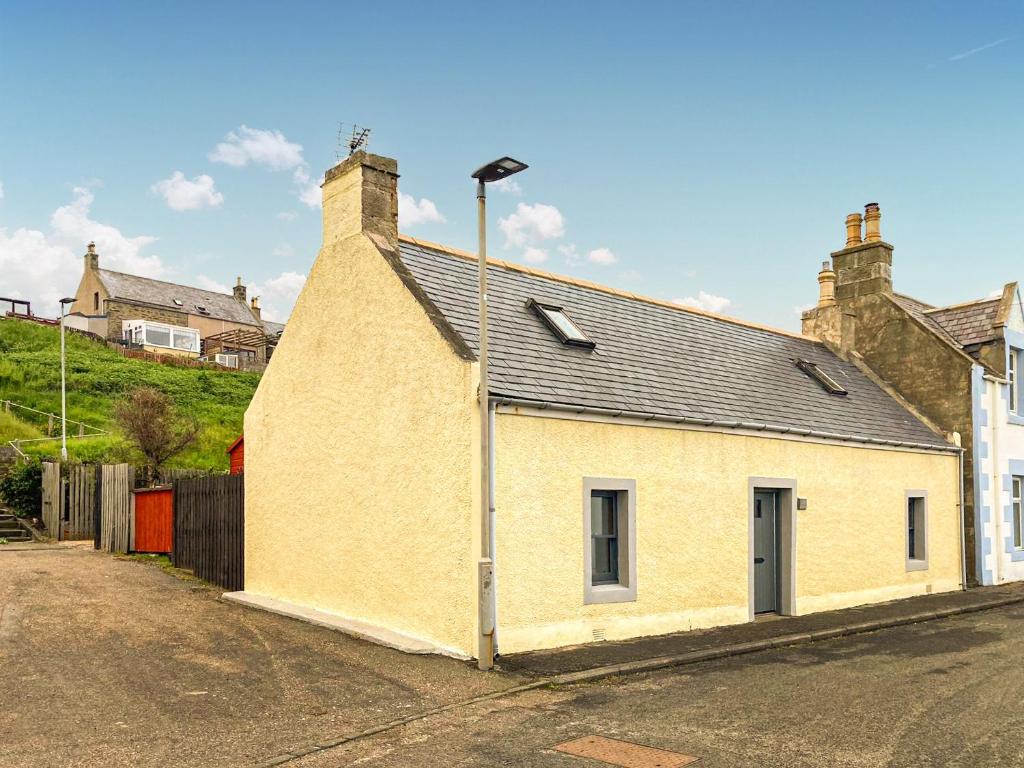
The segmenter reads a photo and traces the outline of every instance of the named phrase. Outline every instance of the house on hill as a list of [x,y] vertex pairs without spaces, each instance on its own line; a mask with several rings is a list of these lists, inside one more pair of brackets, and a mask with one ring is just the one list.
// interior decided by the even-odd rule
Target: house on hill
[[197,358],[201,356],[230,365],[263,364],[270,358],[284,325],[262,320],[258,297],[247,302],[247,290],[239,278],[231,295],[114,271],[101,268],[94,243],[89,243],[84,259],[83,274],[66,322],[68,326],[93,333],[109,340],[120,341],[160,354]]
[[[359,151],[327,172],[323,186],[323,244],[276,353],[246,414],[245,589],[233,599],[291,615],[322,620],[406,649],[480,658],[492,644],[505,653],[751,621],[763,614],[795,615],[960,588],[959,449],[944,434],[893,395],[854,360],[844,360],[819,340],[496,260],[489,263],[490,388],[486,412],[478,406],[477,268],[472,254],[398,235],[396,161]],[[479,589],[477,563],[481,542],[479,419],[492,421],[494,591]],[[481,595],[493,594],[494,633],[478,625]]]
[[964,528],[968,573],[973,583],[995,584],[1024,578],[1024,398],[1020,393],[1021,369],[1024,364],[1024,311],[1017,282],[1007,283],[998,295],[939,308],[894,291],[891,274],[893,247],[881,239],[879,206],[869,203],[864,214],[850,214],[846,219],[847,239],[844,248],[831,254],[819,274],[819,305],[803,314],[803,332],[822,338],[843,355],[866,366],[941,429],[963,435]]

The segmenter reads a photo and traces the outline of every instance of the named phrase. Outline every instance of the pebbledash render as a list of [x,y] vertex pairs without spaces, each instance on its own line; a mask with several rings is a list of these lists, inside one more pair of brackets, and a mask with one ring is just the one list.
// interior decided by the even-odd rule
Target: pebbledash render
[[[763,613],[793,615],[961,588],[959,449],[867,375],[856,360],[842,360],[821,341],[494,260],[489,265],[491,405],[494,439],[496,643],[501,654],[749,621]],[[477,653],[477,570],[480,474],[475,262],[468,253],[402,236],[397,231],[397,163],[359,151],[327,172],[323,186],[323,246],[246,417],[246,587],[235,600],[338,627],[406,650],[472,657]]]
[[969,582],[989,585],[1024,579],[1024,398],[1020,391],[1024,346],[1024,314],[1017,282],[1008,283],[994,296],[939,308],[894,291],[891,274],[893,247],[881,239],[879,205],[867,204],[865,214],[853,213],[846,218],[847,240],[844,248],[832,254],[819,273],[819,305],[803,314],[803,332],[822,338],[841,355],[863,365],[940,429],[963,435],[964,521]]

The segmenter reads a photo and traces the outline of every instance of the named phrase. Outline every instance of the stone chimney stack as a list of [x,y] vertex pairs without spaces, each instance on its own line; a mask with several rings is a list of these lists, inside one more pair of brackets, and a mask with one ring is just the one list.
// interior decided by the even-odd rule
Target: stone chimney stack
[[397,162],[393,159],[358,150],[327,172],[322,186],[323,204],[323,246],[360,233],[381,238],[393,247],[397,247],[398,225]]
[[847,299],[874,294],[892,293],[891,267],[893,246],[883,241],[880,232],[880,209],[877,203],[870,203],[865,206],[864,223],[864,240],[860,241],[860,214],[850,214],[846,219],[847,236],[846,245],[843,249],[831,254],[836,277],[835,286],[835,298],[841,302]]
[[87,246],[87,252],[84,256],[85,270],[97,270],[99,265],[98,262],[99,256],[96,250],[96,242],[90,241]]
[[261,319],[261,308],[259,304],[259,297],[254,296],[251,300],[250,308],[253,314],[257,319]]
[[232,291],[235,299],[244,304],[247,298],[247,288],[242,282],[241,276],[238,276],[236,280],[236,285],[234,286]]

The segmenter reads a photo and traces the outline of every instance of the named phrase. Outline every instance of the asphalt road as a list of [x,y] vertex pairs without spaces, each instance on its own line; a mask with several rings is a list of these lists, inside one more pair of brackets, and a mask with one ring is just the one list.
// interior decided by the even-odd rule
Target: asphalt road
[[782,649],[645,675],[553,690],[535,691],[407,725],[290,763],[295,768],[356,765],[397,766],[516,766],[552,768],[597,768],[605,764],[552,752],[551,746],[590,734],[633,741],[700,757],[699,768],[760,768],[920,766],[1008,767],[1024,765],[1024,607],[1017,606],[799,647]]
[[[80,549],[0,551],[0,766],[247,766],[295,749],[516,684],[516,677],[478,674],[470,665],[434,657],[411,657],[312,626],[219,601],[216,592],[166,574],[155,567]],[[1015,606],[917,625],[597,683],[535,690],[454,709],[292,761],[289,768],[336,766],[542,766],[546,768],[597,768],[604,764],[555,752],[552,746],[583,736],[598,734],[698,756],[703,767],[1024,766],[1024,606]]]

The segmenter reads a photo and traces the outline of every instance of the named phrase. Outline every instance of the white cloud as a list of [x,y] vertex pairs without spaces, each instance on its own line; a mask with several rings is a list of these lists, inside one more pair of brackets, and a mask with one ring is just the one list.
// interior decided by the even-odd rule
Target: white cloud
[[522,195],[522,188],[516,181],[510,178],[504,178],[490,184],[491,187],[501,192],[517,196]]
[[506,238],[506,247],[513,246],[521,247],[530,244],[535,244],[545,240],[563,237],[565,232],[564,218],[556,207],[540,203],[532,204],[519,203],[515,212],[506,218],[501,218],[498,223]]
[[318,208],[322,206],[322,193],[321,188],[324,178],[322,174],[318,180],[313,181],[310,176],[307,169],[303,166],[295,169],[293,176],[293,180],[299,188],[298,194],[299,200],[311,208]]
[[411,227],[422,223],[431,222],[443,223],[447,220],[438,210],[435,204],[427,198],[422,198],[418,201],[412,196],[399,191],[398,195],[399,221],[401,227]]
[[243,124],[238,129],[227,134],[224,142],[218,144],[208,156],[210,160],[236,167],[242,167],[251,163],[268,167],[274,170],[288,170],[304,164],[302,145],[287,140],[281,132],[276,130],[254,129]]
[[215,189],[215,182],[209,175],[203,174],[195,177],[191,180],[186,179],[181,171],[175,171],[170,178],[162,180],[152,185],[151,191],[161,195],[171,209],[178,211],[195,210],[220,206],[224,199],[222,194]]
[[201,273],[196,279],[195,283],[197,287],[210,291],[225,294],[232,294],[232,289],[227,285],[219,282]]
[[573,243],[558,246],[558,251],[566,258],[566,263],[570,266],[578,266],[584,261],[578,252],[577,246]]
[[793,306],[793,312],[797,317],[801,317],[803,313],[809,310],[814,308],[816,305],[812,303],[808,304]]
[[600,265],[611,265],[617,263],[618,259],[612,251],[606,248],[599,248],[590,251],[587,255],[587,260],[592,263]]
[[51,217],[49,233],[22,227],[10,233],[6,228],[0,228],[0,273],[5,294],[33,301],[33,311],[45,315],[56,315],[59,310],[57,300],[63,296],[73,295],[81,275],[82,256],[90,239],[96,242],[101,265],[107,268],[152,277],[162,276],[166,269],[157,255],[143,255],[142,250],[156,241],[156,237],[144,236],[129,237],[113,226],[90,219],[90,209],[95,197],[88,188],[79,187],[74,189],[72,202],[55,210]]
[[528,247],[523,254],[523,260],[531,264],[540,264],[544,262],[548,259],[548,253],[546,250],[534,247]]
[[310,175],[308,164],[304,159],[302,145],[288,140],[279,130],[256,129],[243,125],[236,130],[228,133],[225,141],[220,143],[208,155],[210,160],[239,168],[252,164],[263,166],[274,171],[291,171],[296,195],[300,201],[312,208],[321,207],[320,180],[314,182]]
[[733,302],[727,298],[707,293],[701,290],[696,297],[691,296],[683,298],[674,299],[673,302],[680,305],[704,310],[716,313],[721,313],[731,306]]
[[285,322],[290,314],[306,279],[305,275],[287,271],[260,284],[249,285],[247,290],[250,297],[259,297],[262,310],[261,315],[264,319],[276,322]]

